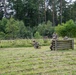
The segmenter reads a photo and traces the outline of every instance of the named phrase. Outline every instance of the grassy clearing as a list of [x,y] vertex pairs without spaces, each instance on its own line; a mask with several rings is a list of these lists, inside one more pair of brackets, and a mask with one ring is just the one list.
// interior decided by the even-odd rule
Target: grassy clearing
[[44,46],[40,49],[34,49],[33,47],[27,48],[29,47],[25,48],[0,48],[0,75],[76,75],[76,48],[75,46],[75,50],[62,50],[54,51],[50,51],[49,46]]
[[[31,44],[33,40],[35,40],[42,46],[49,46],[51,42],[51,39],[17,39],[13,40],[0,40],[0,48],[10,48],[23,47],[32,47],[34,45]],[[74,42],[76,45],[76,39],[74,37]],[[62,39],[64,38],[60,38],[58,39]]]

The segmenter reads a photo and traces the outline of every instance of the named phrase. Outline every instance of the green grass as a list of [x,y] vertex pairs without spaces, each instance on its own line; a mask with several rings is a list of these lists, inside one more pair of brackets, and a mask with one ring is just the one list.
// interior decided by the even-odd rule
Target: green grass
[[21,47],[32,47],[33,46],[32,43],[33,40],[37,41],[41,46],[46,46],[50,45],[51,39],[17,39],[13,40],[0,40],[0,48],[8,48]]
[[45,46],[41,47],[41,49],[34,49],[33,47],[21,48],[0,48],[0,75],[76,75],[76,48],[75,46],[75,50],[62,50],[54,51],[50,51],[49,46]]
[[[37,41],[41,46],[49,46],[51,42],[52,39],[17,39],[13,40],[0,40],[0,48],[14,48],[18,47],[16,48],[21,47],[32,47],[33,46],[32,43],[33,40]],[[74,39],[74,43],[76,44],[76,38],[72,38]],[[62,39],[64,38],[60,38],[58,39]]]

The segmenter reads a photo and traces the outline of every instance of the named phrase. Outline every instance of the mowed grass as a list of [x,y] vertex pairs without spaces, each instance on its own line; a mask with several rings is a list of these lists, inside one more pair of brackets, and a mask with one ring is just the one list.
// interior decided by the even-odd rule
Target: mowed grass
[[76,46],[74,50],[65,50],[51,51],[49,48],[49,46],[44,46],[42,47],[40,48],[42,49],[34,49],[33,47],[17,48],[0,48],[0,75],[76,75]]

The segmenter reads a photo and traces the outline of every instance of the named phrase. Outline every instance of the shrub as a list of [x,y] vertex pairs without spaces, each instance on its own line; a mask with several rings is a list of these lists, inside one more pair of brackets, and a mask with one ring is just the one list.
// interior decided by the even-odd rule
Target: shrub
[[68,22],[61,24],[63,25],[57,25],[59,26],[55,27],[55,31],[59,34],[57,35],[63,36],[63,37],[67,35],[67,36],[72,37],[76,37],[76,25],[73,20],[71,20],[67,21]]
[[0,32],[0,39],[5,39],[5,33],[4,32]]
[[38,30],[37,30],[40,34],[42,36],[46,36],[51,37],[53,32],[54,32],[54,27],[52,27],[52,23],[49,21],[48,20],[47,24],[43,23],[38,25]]
[[34,38],[37,39],[41,38],[41,36],[39,32],[37,32],[34,34]]

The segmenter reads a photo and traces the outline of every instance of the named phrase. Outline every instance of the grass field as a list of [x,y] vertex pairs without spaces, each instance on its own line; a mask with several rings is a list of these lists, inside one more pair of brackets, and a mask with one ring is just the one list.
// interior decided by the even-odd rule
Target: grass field
[[44,46],[42,47],[40,48],[42,49],[34,49],[33,47],[21,48],[0,48],[0,75],[76,75],[76,47],[75,50],[62,50],[54,51],[50,51],[49,46]]

